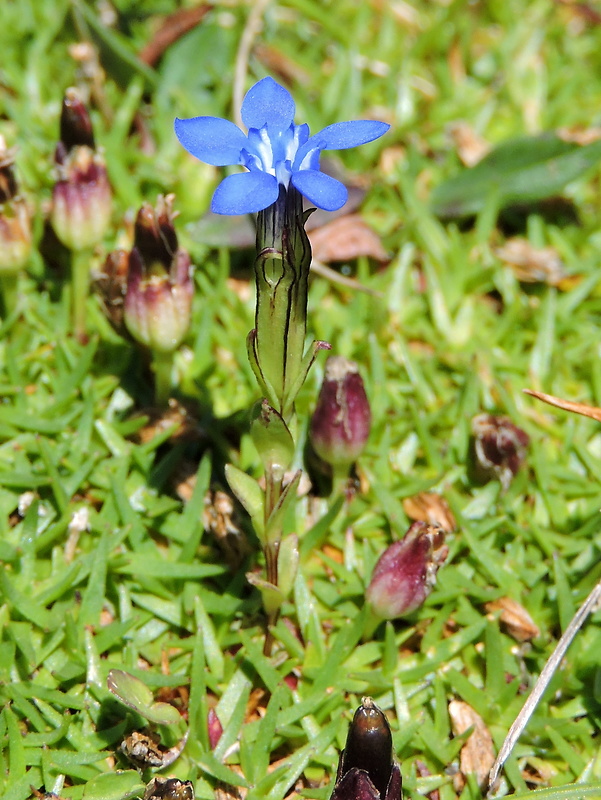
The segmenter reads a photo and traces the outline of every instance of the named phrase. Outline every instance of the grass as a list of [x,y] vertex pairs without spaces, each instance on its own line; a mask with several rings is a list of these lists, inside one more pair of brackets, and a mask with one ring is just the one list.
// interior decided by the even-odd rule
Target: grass
[[[309,301],[311,335],[359,362],[372,404],[374,430],[358,468],[365,491],[330,514],[327,500],[301,500],[294,525],[301,539],[302,569],[275,633],[275,658],[262,656],[263,622],[260,598],[243,576],[258,556],[233,571],[202,519],[206,489],[225,488],[223,465],[228,460],[258,477],[259,467],[244,417],[258,393],[244,350],[254,312],[248,252],[228,247],[229,226],[219,248],[205,244],[200,224],[218,174],[188,157],[172,135],[173,116],[230,115],[234,61],[250,7],[217,3],[201,24],[169,47],[154,69],[134,59],[175,3],[115,1],[119,32],[105,28],[95,4],[62,0],[8,0],[0,12],[0,131],[17,150],[18,176],[36,212],[36,241],[41,240],[63,89],[82,79],[68,47],[88,34],[100,49],[103,107],[92,106],[97,140],[104,148],[115,197],[113,223],[96,260],[126,237],[125,217],[159,193],[175,192],[179,235],[197,266],[193,328],[176,361],[180,395],[193,410],[193,437],[154,427],[150,375],[131,345],[111,331],[94,296],[88,300],[88,343],[71,336],[68,281],[60,258],[44,259],[36,250],[19,280],[20,312],[7,315],[0,325],[0,793],[3,800],[26,800],[31,784],[76,800],[142,797],[145,780],[120,755],[121,740],[145,721],[108,692],[108,671],[120,668],[143,680],[155,696],[186,712],[190,738],[181,757],[165,772],[193,782],[197,798],[213,798],[219,782],[245,787],[247,799],[327,798],[352,713],[363,695],[371,695],[389,716],[407,798],[478,800],[483,794],[471,777],[460,791],[453,782],[464,738],[453,736],[447,702],[462,699],[483,717],[497,749],[575,609],[600,577],[601,434],[596,423],[543,407],[520,392],[527,387],[601,406],[599,264],[601,260],[599,168],[570,183],[565,192],[578,218],[560,220],[540,207],[523,210],[511,223],[534,247],[555,246],[573,280],[562,287],[521,284],[494,251],[509,235],[489,197],[472,225],[438,221],[429,208],[431,190],[461,169],[448,126],[462,119],[491,144],[560,127],[599,125],[600,26],[578,6],[547,1],[366,3],[289,0],[268,5],[248,63],[249,82],[268,73],[287,82],[297,101],[297,118],[316,130],[338,120],[375,115],[394,125],[385,141],[342,154],[344,167],[370,184],[362,211],[392,256],[379,270],[362,258],[345,266],[378,297],[313,279]],[[580,633],[509,760],[500,792],[544,799],[601,797],[601,613],[595,613]],[[459,523],[433,593],[410,620],[383,624],[364,642],[364,591],[378,554],[409,526],[402,500],[426,489],[444,494]],[[496,481],[478,486],[468,470],[470,419],[482,411],[507,414],[532,437],[527,462],[505,494]],[[542,632],[531,644],[516,644],[485,604],[508,596],[524,605]],[[298,403],[301,438],[319,387],[323,359],[311,374]],[[213,751],[207,729],[208,708],[215,709],[224,731]],[[152,138],[152,150],[141,149],[137,112]],[[77,534],[71,520],[82,508],[89,523]],[[181,468],[194,477],[182,501]],[[252,538],[246,518],[239,512],[235,521]]]

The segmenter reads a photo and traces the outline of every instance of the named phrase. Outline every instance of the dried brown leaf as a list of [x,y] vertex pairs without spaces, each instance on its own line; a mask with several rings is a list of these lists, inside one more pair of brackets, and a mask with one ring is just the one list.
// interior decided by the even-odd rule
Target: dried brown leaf
[[311,77],[310,73],[288,55],[276,48],[263,42],[258,42],[254,48],[254,54],[259,61],[270,70],[269,72],[274,73],[285,82],[304,85],[308,85],[311,81]]
[[470,125],[464,122],[456,122],[450,127],[450,132],[457,150],[458,155],[463,164],[468,167],[473,167],[487,155],[490,150],[490,146],[484,139],[474,132]]
[[474,728],[461,750],[460,757],[460,769],[463,776],[475,773],[479,787],[485,786],[489,772],[495,760],[493,741],[490,732],[482,719],[466,702],[454,700],[449,703],[448,708],[454,735],[460,735],[466,732],[470,727]]
[[202,440],[203,434],[197,421],[186,407],[171,398],[167,409],[146,408],[141,411],[141,415],[149,418],[148,423],[139,430],[133,438],[141,444],[149,443],[157,436],[162,434],[169,429],[173,428],[169,441],[174,444],[183,441],[187,442]]
[[520,237],[516,237],[508,240],[502,247],[496,248],[494,252],[503,262],[511,267],[519,281],[527,283],[534,283],[541,282],[553,286],[558,286],[566,277],[565,267],[556,249],[552,247],[534,248],[528,240]]
[[453,533],[456,529],[456,521],[452,512],[446,500],[441,496],[435,493],[423,492],[413,496],[405,498],[402,502],[403,508],[408,517],[415,521],[421,521],[441,527],[447,533]]
[[601,422],[601,408],[589,406],[585,404],[573,401],[566,400],[544,393],[527,389],[523,389],[525,393],[558,408],[585,416]]
[[509,635],[520,642],[529,641],[540,635],[540,630],[529,614],[523,606],[514,600],[508,597],[503,597],[486,604],[487,611],[501,611],[499,619],[502,624],[506,629]]
[[349,214],[338,218],[310,232],[309,236],[315,260],[325,263],[354,260],[362,256],[367,256],[381,262],[389,261],[389,256],[384,249],[379,236],[367,225],[359,214]]
[[590,144],[601,139],[601,127],[595,127],[583,128],[579,126],[574,126],[570,127],[565,127],[561,128],[556,131],[558,137],[567,142],[575,143],[582,146]]
[[207,13],[211,10],[211,5],[206,4],[190,8],[177,10],[165,17],[155,35],[139,53],[139,59],[150,66],[155,65],[169,46],[175,42],[199,24]]

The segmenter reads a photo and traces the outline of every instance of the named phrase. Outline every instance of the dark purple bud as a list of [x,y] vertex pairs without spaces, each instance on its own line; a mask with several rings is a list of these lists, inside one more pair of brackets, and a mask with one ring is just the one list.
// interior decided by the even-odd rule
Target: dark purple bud
[[370,698],[363,698],[362,704],[357,710],[350,726],[345,748],[340,758],[336,784],[331,800],[401,800],[402,779],[399,766],[393,759],[392,737],[389,724],[386,717]]
[[31,250],[31,226],[29,210],[25,201],[18,193],[18,187],[14,172],[14,151],[7,149],[4,140],[0,135],[0,273],[8,274],[17,272],[28,260]]
[[100,242],[109,225],[112,207],[111,192],[104,160],[95,150],[90,119],[84,106],[75,89],[69,89],[66,94],[61,115],[61,140],[56,148],[55,159],[59,176],[53,191],[51,218],[52,225],[59,240],[69,249],[77,251],[88,249]]
[[85,146],[95,151],[95,144],[92,123],[87,109],[77,90],[69,87],[65,92],[61,113],[60,124],[60,142],[67,153],[77,146]]
[[325,373],[317,404],[310,423],[310,441],[317,455],[333,467],[351,466],[363,450],[368,438],[371,424],[371,411],[362,380],[355,362],[340,356],[330,356],[326,362]]
[[508,417],[485,414],[480,414],[473,418],[471,423],[474,440],[474,450],[477,468],[482,478],[489,479],[494,476],[500,481],[504,489],[508,488],[512,480],[525,460],[529,439],[527,433],[518,427]]
[[134,229],[134,244],[147,268],[156,263],[162,266],[164,271],[169,272],[178,248],[178,241],[173,222],[174,216],[172,210],[173,195],[166,196],[168,197],[158,196],[156,210],[149,203],[145,203],[138,212]]
[[135,227],[135,245],[130,254],[124,312],[125,323],[132,336],[139,342],[154,351],[167,353],[172,352],[179,346],[187,333],[190,325],[193,294],[193,283],[191,277],[191,262],[187,252],[179,248],[173,223],[172,206],[173,196],[159,196],[156,210],[146,203],[139,211]]
[[386,549],[377,562],[366,595],[367,599],[376,615],[383,619],[392,619],[407,615],[422,605],[435,583],[437,571],[448,555],[448,548],[444,543],[444,532],[440,527],[421,521],[416,521],[411,525],[403,539],[394,543]]

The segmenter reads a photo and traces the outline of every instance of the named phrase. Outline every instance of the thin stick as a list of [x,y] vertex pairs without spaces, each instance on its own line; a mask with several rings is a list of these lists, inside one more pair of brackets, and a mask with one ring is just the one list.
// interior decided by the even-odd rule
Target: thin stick
[[240,39],[235,61],[233,92],[233,106],[236,123],[242,128],[242,122],[240,111],[245,90],[246,78],[250,54],[254,41],[260,30],[261,17],[271,0],[256,0],[250,11]]
[[510,729],[489,775],[489,794],[494,788],[503,766],[524,729],[559,665],[564,657],[572,641],[590,614],[601,601],[601,580],[600,580],[575,614],[556,646],[552,654],[546,663],[531,693]]
[[380,298],[384,297],[383,293],[370,287],[365,286],[355,279],[341,274],[314,258],[311,263],[311,271],[321,276],[333,283],[336,283],[357,291],[363,292],[376,297]]

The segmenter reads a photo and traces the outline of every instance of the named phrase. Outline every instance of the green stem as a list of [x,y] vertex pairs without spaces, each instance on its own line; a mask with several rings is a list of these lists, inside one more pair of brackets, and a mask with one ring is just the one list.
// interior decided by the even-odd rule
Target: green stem
[[334,498],[338,496],[345,496],[349,481],[350,468],[348,464],[342,465],[334,465],[332,468],[332,492],[331,496]]
[[85,339],[86,333],[86,305],[89,292],[90,270],[92,251],[87,249],[76,251],[72,251],[71,259],[72,271],[72,315],[73,329],[75,336],[79,339]]
[[19,301],[18,286],[18,273],[1,274],[2,300],[2,305],[3,317],[5,318],[14,312]]
[[[278,587],[278,563],[279,541],[265,546],[266,572],[267,581]],[[280,608],[267,615],[267,629],[263,652],[268,658],[271,654],[274,640],[272,631],[278,620],[280,612]]]
[[157,406],[166,407],[170,398],[172,386],[173,352],[164,352],[154,351],[152,355],[152,367],[155,377],[155,401]]

